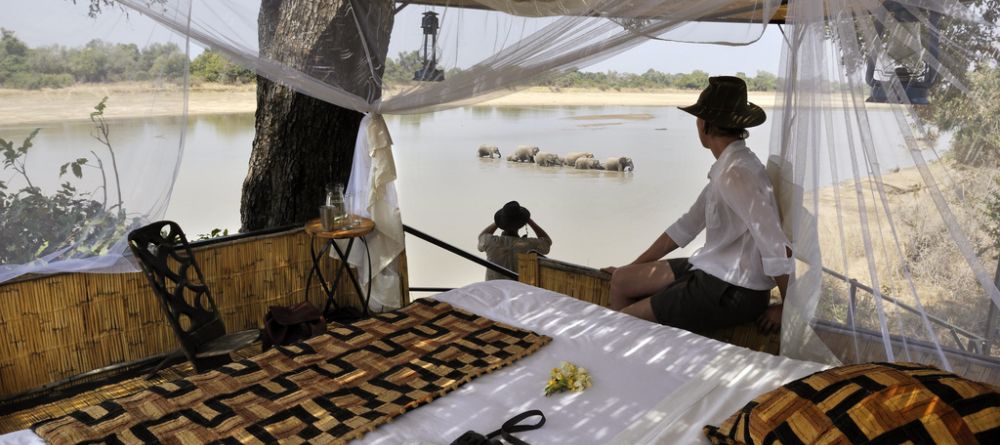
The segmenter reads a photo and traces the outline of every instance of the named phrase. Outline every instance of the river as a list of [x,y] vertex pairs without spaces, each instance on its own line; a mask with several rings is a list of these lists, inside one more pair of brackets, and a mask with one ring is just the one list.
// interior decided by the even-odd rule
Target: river
[[[532,211],[533,218],[554,239],[550,257],[596,267],[622,264],[632,260],[673,221],[687,210],[705,184],[713,156],[698,143],[694,118],[672,107],[466,107],[422,115],[386,117],[393,140],[399,179],[397,185],[403,222],[467,251],[476,252],[477,235],[491,222],[493,213],[507,201],[516,200]],[[253,136],[253,115],[245,114],[191,116],[181,165],[165,216],[180,223],[190,235],[208,233],[214,228],[238,230],[241,186],[246,173]],[[483,279],[483,268],[411,236],[406,242],[411,286],[455,287]],[[600,160],[617,155],[633,158],[635,172],[583,171],[567,167],[551,168],[476,157],[476,148],[482,144],[499,146],[505,157],[521,144],[538,146],[544,151],[562,154],[573,151],[590,151]],[[88,122],[44,126],[34,145],[58,148],[48,154],[33,154],[28,165],[58,165],[54,157],[71,155],[69,147],[90,136],[92,127]],[[125,147],[153,137],[146,125],[111,124],[115,143]],[[753,130],[747,144],[764,161],[768,156],[771,121]],[[881,160],[884,169],[907,166],[908,155],[889,151]],[[0,130],[7,139],[23,138],[26,128]],[[169,132],[178,119],[162,118],[157,132]],[[687,255],[701,243],[697,240],[678,254]],[[170,171],[169,157],[159,171]],[[885,125],[892,125],[891,116],[885,111]],[[53,184],[59,179],[54,174],[46,182]]]

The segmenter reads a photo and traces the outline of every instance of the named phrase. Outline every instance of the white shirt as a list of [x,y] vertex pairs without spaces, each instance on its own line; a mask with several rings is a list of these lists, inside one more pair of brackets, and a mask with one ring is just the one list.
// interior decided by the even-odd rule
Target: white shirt
[[739,140],[729,144],[708,172],[709,183],[703,190],[690,210],[665,231],[679,247],[687,246],[703,229],[707,229],[705,245],[691,256],[689,261],[692,266],[731,284],[755,290],[768,290],[776,285],[772,277],[794,273],[794,260],[786,255],[786,246],[791,246],[782,229],[772,185],[762,163],[743,141]]

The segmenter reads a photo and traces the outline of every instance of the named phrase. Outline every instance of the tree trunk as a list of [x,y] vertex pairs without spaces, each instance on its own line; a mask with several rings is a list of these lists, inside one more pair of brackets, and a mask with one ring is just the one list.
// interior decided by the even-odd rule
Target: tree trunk
[[[242,231],[248,231],[302,222],[318,216],[318,207],[323,204],[326,185],[346,183],[350,175],[354,146],[362,114],[315,99],[258,76],[256,127],[248,174],[244,182],[241,205]],[[380,91],[373,79],[354,16],[363,26],[376,77],[382,76],[393,19],[393,2],[389,0],[354,0],[357,10],[351,13],[349,0],[262,0],[259,18],[259,39],[261,55],[286,64],[362,97],[379,98]]]

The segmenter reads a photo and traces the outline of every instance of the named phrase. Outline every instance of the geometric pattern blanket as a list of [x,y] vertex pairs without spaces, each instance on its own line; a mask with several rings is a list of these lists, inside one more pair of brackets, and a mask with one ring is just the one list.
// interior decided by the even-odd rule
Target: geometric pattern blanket
[[914,363],[897,362],[854,364],[828,369],[789,383],[754,399],[719,426],[706,426],[703,430],[714,445],[803,444],[841,445],[846,444],[952,444],[957,445],[1000,444],[1000,393],[991,385],[972,381],[931,366]]
[[40,422],[31,427],[38,436],[52,444],[91,442],[122,443],[314,443],[347,443],[402,414],[449,392],[480,375],[494,371],[532,353],[552,339],[496,322],[430,299],[419,299],[406,307],[350,324],[329,324],[327,333],[291,346],[279,346],[254,357],[229,364],[215,370],[155,386],[126,397],[85,408],[62,417]]

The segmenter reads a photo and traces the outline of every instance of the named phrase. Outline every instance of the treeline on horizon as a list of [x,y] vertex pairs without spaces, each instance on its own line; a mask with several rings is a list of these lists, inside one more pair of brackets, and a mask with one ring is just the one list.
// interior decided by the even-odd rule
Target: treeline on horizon
[[[15,89],[61,88],[80,83],[95,83],[162,80],[170,81],[182,79],[185,68],[186,56],[183,50],[175,43],[154,43],[142,48],[134,44],[111,43],[94,39],[78,49],[56,45],[30,48],[11,31],[0,28],[0,87]],[[232,63],[217,53],[210,51],[205,51],[190,62],[190,73],[195,80],[232,84],[255,82],[256,77],[253,71]]]
[[[534,83],[534,86],[541,86],[556,89],[566,88],[613,89],[678,89],[699,90],[708,85],[709,72],[695,70],[689,73],[665,73],[652,69],[640,74],[611,71],[605,72],[590,72],[575,70],[561,75],[549,76]],[[401,52],[396,59],[388,59],[383,77],[386,83],[392,85],[413,83],[414,72],[421,68],[422,62],[418,51]],[[777,91],[779,84],[778,76],[765,71],[759,71],[754,77],[742,72],[734,74],[744,79],[750,91]],[[445,78],[456,75],[462,71],[453,67],[445,72]]]
[[[184,74],[185,54],[178,45],[171,43],[153,43],[142,49],[134,44],[111,43],[94,39],[82,47],[72,48],[56,45],[30,48],[11,31],[0,28],[0,87],[14,89],[62,88],[81,83],[96,83],[161,80],[180,80]],[[709,74],[700,70],[684,73],[665,73],[651,69],[641,74],[611,71],[605,72],[572,71],[561,75],[547,77],[532,84],[558,90],[563,88],[612,89],[681,89],[698,90],[707,85]],[[255,82],[256,77],[253,71],[231,62],[218,53],[207,49],[192,60],[189,69],[194,81],[228,84],[245,84]],[[388,85],[412,85],[414,72],[421,67],[418,51],[400,53],[397,58],[387,60],[384,79]],[[773,74],[762,71],[753,76],[742,73],[735,74],[746,80],[750,91],[775,91],[778,87],[778,78]],[[446,72],[446,77],[458,74],[461,70],[452,68]]]

